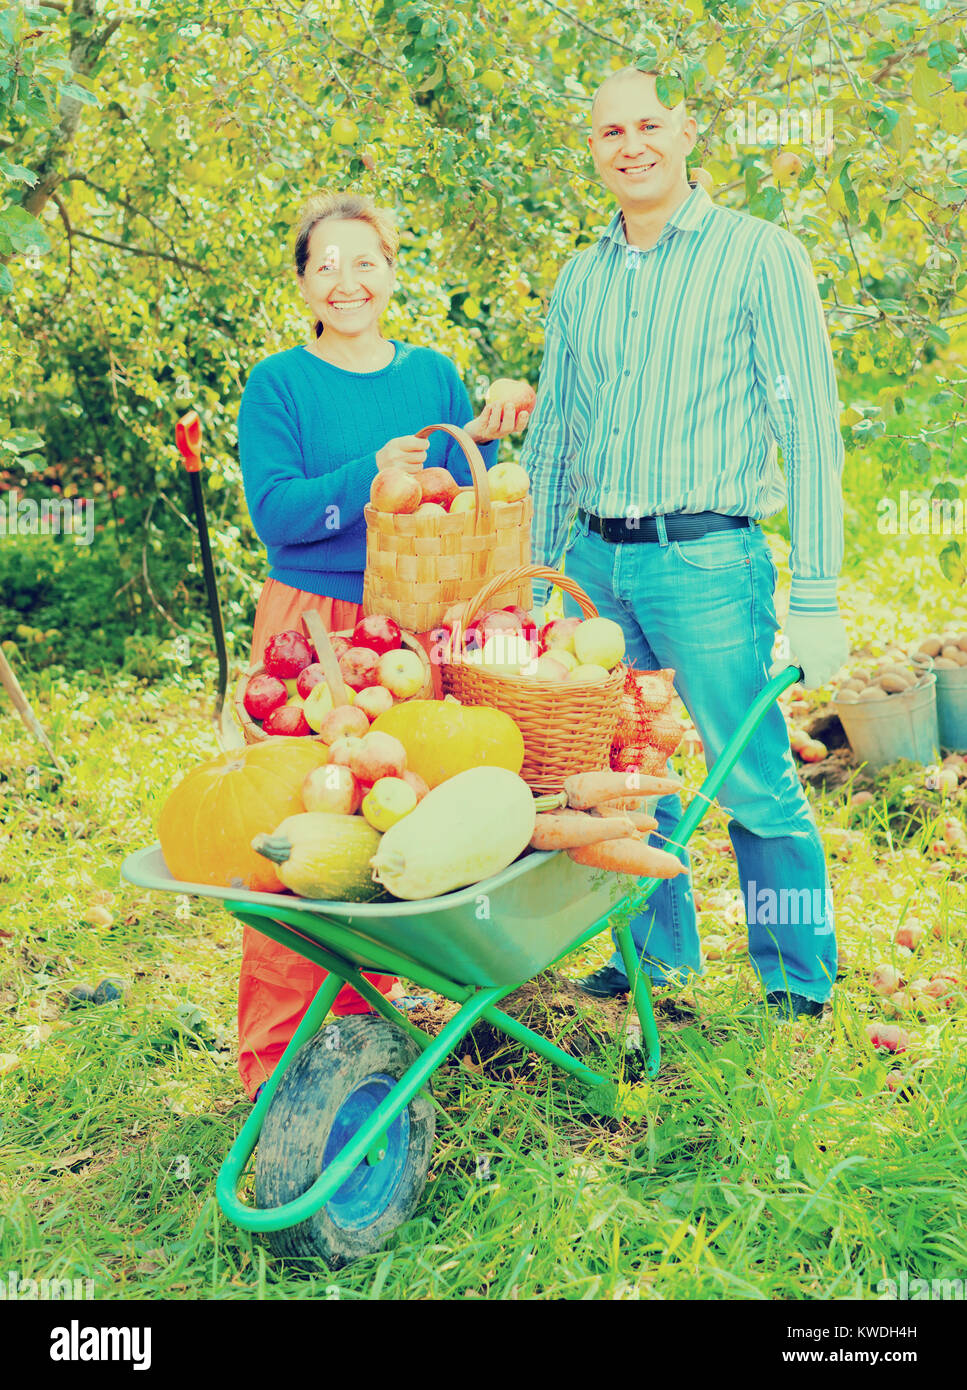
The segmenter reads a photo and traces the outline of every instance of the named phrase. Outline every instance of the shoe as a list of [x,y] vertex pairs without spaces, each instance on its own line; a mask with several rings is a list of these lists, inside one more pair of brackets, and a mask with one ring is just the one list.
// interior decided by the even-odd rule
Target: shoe
[[825,1001],[816,1001],[796,992],[774,991],[766,994],[766,1005],[779,1013],[781,1022],[792,1021],[800,1015],[819,1016],[825,1008]]
[[624,973],[609,965],[606,965],[583,978],[572,981],[575,988],[592,997],[601,999],[612,998],[628,993],[630,988],[628,980]]

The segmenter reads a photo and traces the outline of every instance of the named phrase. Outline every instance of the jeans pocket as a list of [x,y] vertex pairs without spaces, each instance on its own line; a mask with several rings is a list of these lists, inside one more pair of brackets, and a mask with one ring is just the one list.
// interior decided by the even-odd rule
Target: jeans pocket
[[731,531],[711,532],[698,540],[671,543],[671,549],[686,566],[705,573],[726,571],[750,565],[749,544],[750,532],[746,529],[736,529]]

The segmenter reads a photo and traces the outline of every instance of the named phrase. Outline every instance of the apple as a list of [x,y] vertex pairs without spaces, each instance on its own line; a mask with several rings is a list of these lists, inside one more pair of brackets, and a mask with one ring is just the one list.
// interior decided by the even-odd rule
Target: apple
[[515,502],[526,496],[530,489],[529,475],[520,465],[512,462],[505,462],[496,465],[489,469],[487,474],[492,500],[496,502]]
[[298,678],[287,678],[283,681],[287,694],[287,698],[293,698],[299,695],[298,686]]
[[400,626],[390,617],[373,614],[361,619],[353,630],[351,646],[367,648],[381,655],[388,651],[398,649],[401,645],[402,639]]
[[869,1040],[874,1046],[883,1048],[892,1052],[899,1052],[906,1051],[910,1045],[910,1036],[908,1032],[896,1025],[887,1025],[875,1023],[866,1025],[865,1032]]
[[895,943],[910,950],[914,950],[920,942],[924,935],[924,929],[921,925],[909,923],[898,927],[894,937]]
[[540,643],[545,650],[560,649],[575,653],[574,633],[584,620],[575,617],[554,620],[544,625],[539,634]]
[[574,650],[579,663],[598,665],[610,671],[620,662],[624,655],[626,646],[624,634],[620,626],[612,620],[604,617],[595,617],[584,621],[574,630]]
[[936,976],[927,983],[923,992],[932,999],[937,1001],[948,1009],[953,1006],[958,992],[955,983],[948,978]]
[[357,692],[367,687],[380,683],[379,670],[379,663],[382,658],[369,647],[353,646],[339,659],[339,667],[345,683],[352,689]]
[[406,768],[406,753],[403,744],[393,736],[380,731],[369,731],[351,752],[349,763],[350,770],[365,787],[372,787],[381,777],[401,778]]
[[894,993],[899,987],[901,983],[900,973],[890,964],[881,964],[874,971],[871,977],[871,987],[877,994],[886,995]]
[[569,672],[568,667],[549,653],[545,653],[538,658],[533,674],[537,680],[558,682],[567,679]]
[[314,733],[306,719],[301,702],[297,704],[288,703],[272,710],[262,724],[263,732],[272,736],[304,736]]
[[246,685],[243,702],[245,710],[253,720],[263,720],[275,709],[285,704],[287,697],[286,685],[279,678],[266,674],[259,674],[252,677]]
[[608,679],[609,673],[605,667],[594,663],[583,663],[576,666],[568,672],[567,681],[574,683],[600,683]]
[[370,504],[378,511],[396,514],[408,514],[414,512],[423,500],[419,481],[410,474],[399,468],[388,468],[380,471],[372,483],[370,495]]
[[305,717],[310,726],[316,733],[320,733],[323,723],[333,709],[334,701],[330,688],[323,680],[311,690],[304,703],[304,711]]
[[416,794],[418,803],[428,794],[429,786],[421,776],[413,771],[407,769],[402,773],[402,778],[406,783],[412,787]]
[[331,635],[330,641],[333,651],[337,659],[347,652],[353,644],[349,639],[341,635]]
[[424,468],[418,476],[423,503],[439,504],[444,510],[448,510],[460,487],[447,469],[440,467]]
[[573,652],[560,647],[556,647],[547,650],[544,655],[551,656],[555,661],[564,666],[565,670],[569,672],[576,668],[579,664],[576,657]]
[[368,731],[370,721],[364,711],[357,709],[355,705],[341,705],[333,708],[324,716],[317,731],[322,742],[331,746],[341,739],[348,738],[360,738]]
[[518,631],[498,631],[485,634],[483,649],[479,654],[474,654],[481,667],[492,675],[513,676],[525,674],[533,675],[537,656],[536,645]]
[[271,637],[265,647],[263,657],[263,662],[266,674],[284,680],[297,677],[314,659],[314,654],[306,638],[297,630],[286,630]]
[[347,766],[336,764],[327,764],[312,770],[303,781],[302,796],[306,811],[350,815],[355,814],[362,802],[362,789]]
[[476,506],[476,498],[474,488],[458,491],[449,508],[450,515],[464,512],[471,512],[475,510]]
[[362,801],[362,814],[372,827],[383,833],[414,809],[418,803],[417,791],[400,776],[384,776],[377,780]]
[[308,697],[311,692],[320,682],[325,680],[325,674],[323,666],[319,662],[314,662],[305,668],[299,675],[296,682],[296,693],[304,699]]
[[804,730],[792,727],[789,731],[789,738],[790,746],[794,752],[799,752],[805,745],[811,741],[810,737]]
[[394,705],[393,695],[383,685],[375,685],[367,688],[359,692],[352,708],[363,711],[371,722]]
[[513,405],[517,413],[524,411],[531,412],[536,402],[536,393],[527,381],[500,378],[493,381],[489,386],[485,399],[486,404],[500,406]]
[[329,764],[350,767],[353,758],[358,752],[362,743],[362,737],[346,736],[335,739],[329,746]]
[[423,502],[416,509],[413,515],[418,516],[443,516],[447,514],[447,509],[439,504],[431,502]]
[[378,684],[382,685],[396,699],[405,699],[416,694],[424,685],[425,675],[423,662],[416,653],[406,648],[396,651],[388,652],[379,658],[377,676]]
[[800,174],[803,168],[803,163],[800,157],[793,152],[787,151],[777,155],[772,163],[772,171],[777,183],[787,183]]
[[825,744],[818,740],[810,739],[798,749],[800,760],[810,763],[816,763],[828,757],[828,750]]

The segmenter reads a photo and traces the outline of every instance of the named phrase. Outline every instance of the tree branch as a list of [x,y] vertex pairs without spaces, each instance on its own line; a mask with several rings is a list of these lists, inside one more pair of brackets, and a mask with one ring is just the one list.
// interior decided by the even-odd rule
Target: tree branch
[[75,228],[74,235],[96,242],[133,255],[164,260],[182,267],[206,273],[206,267],[196,262],[187,260],[172,253],[138,247]]

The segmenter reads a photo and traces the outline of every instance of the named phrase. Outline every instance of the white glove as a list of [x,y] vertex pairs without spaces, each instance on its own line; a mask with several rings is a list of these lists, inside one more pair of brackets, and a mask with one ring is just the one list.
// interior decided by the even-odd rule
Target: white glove
[[803,670],[803,684],[808,688],[816,688],[827,684],[849,658],[849,644],[844,625],[838,615],[807,616],[790,615],[786,621],[783,635],[788,645],[788,653],[776,661],[770,674],[776,675],[790,664],[798,664]]

